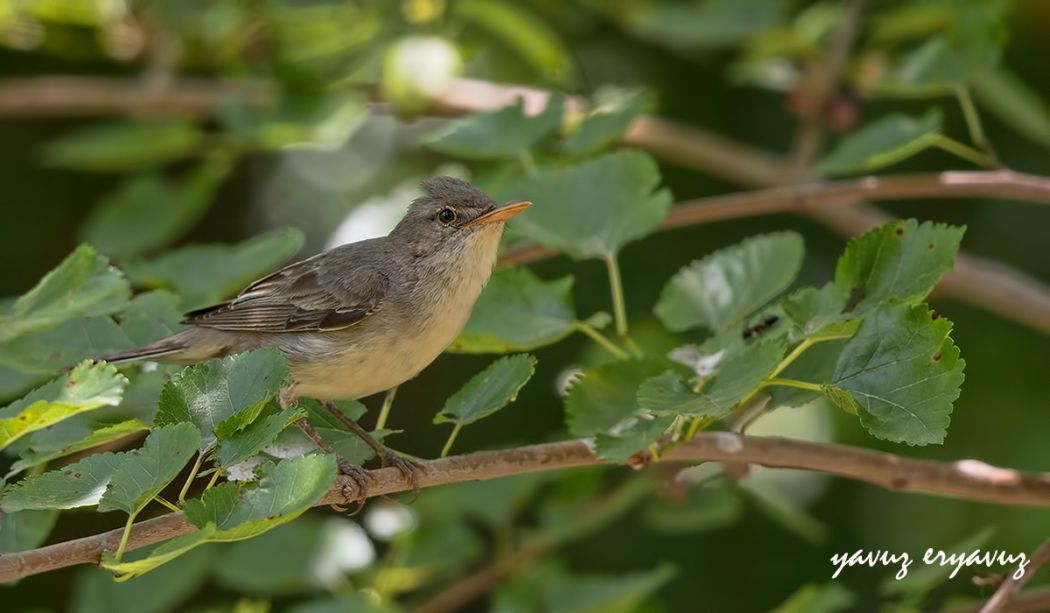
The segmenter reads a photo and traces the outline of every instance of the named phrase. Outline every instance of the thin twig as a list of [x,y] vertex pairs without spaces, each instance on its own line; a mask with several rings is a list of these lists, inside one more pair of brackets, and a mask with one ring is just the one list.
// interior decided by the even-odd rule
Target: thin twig
[[1028,566],[1021,577],[1015,578],[1012,574],[1006,577],[995,593],[980,610],[980,613],[1000,613],[1004,611],[1019,591],[1043,565],[1050,561],[1050,539],[1046,539],[1032,555]]
[[801,125],[796,136],[791,155],[792,170],[799,179],[805,179],[815,158],[823,147],[825,135],[825,114],[829,102],[837,94],[839,82],[858,32],[865,4],[864,0],[843,0],[843,14],[825,55],[811,69],[809,78],[804,80],[805,86]]
[[[964,460],[952,463],[907,458],[902,456],[840,445],[806,442],[774,437],[757,437],[721,432],[700,432],[690,441],[666,452],[662,461],[687,462],[712,461],[760,464],[766,466],[810,470],[872,483],[894,491],[916,492],[999,504],[1050,508],[1050,473],[1027,474],[1011,469],[995,467],[976,460]],[[422,462],[425,472],[418,477],[418,486],[426,487],[471,480],[485,480],[513,475],[602,464],[593,454],[588,441],[573,440],[494,451],[481,452]],[[30,551],[0,555],[0,583],[82,563],[97,563],[103,550],[113,550],[119,542],[121,529],[48,546]],[[137,523],[133,528],[126,549],[130,551],[195,530],[179,513]],[[411,481],[395,467],[370,471],[374,478],[367,495],[373,497],[411,490]],[[342,478],[317,505],[345,504]]]

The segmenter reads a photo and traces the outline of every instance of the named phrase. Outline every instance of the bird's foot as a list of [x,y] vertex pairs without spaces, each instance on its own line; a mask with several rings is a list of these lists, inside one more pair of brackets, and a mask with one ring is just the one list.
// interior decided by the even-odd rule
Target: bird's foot
[[420,476],[426,473],[426,468],[422,463],[397,452],[385,446],[381,446],[376,451],[383,467],[393,467],[397,469],[409,480],[413,494],[412,503],[417,499],[420,491],[420,486],[419,482]]
[[369,471],[350,462],[341,456],[337,455],[337,463],[340,474],[349,477],[342,484],[340,492],[347,504],[356,502],[357,506],[352,515],[356,515],[363,507],[367,499],[370,486],[374,483],[375,479]]

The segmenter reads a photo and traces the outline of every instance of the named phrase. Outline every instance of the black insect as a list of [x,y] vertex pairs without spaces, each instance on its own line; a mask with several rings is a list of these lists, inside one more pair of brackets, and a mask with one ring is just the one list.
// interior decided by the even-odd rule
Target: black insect
[[779,317],[775,315],[770,315],[763,318],[762,320],[755,324],[745,328],[742,335],[744,340],[749,340],[753,337],[756,337],[764,333],[779,321]]

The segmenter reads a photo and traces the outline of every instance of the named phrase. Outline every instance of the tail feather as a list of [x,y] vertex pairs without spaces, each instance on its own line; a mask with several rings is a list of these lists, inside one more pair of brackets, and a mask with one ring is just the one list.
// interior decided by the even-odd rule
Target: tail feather
[[110,363],[115,363],[157,358],[178,353],[182,351],[184,347],[173,344],[166,344],[157,343],[149,345],[113,353],[101,356],[95,358],[96,361],[104,361]]

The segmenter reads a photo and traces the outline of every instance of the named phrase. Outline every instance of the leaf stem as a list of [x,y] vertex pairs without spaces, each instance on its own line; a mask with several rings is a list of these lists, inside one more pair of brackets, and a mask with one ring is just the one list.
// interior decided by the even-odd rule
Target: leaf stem
[[628,333],[628,328],[626,316],[626,310],[623,291],[622,280],[618,263],[615,254],[608,254],[604,257],[607,267],[610,286],[614,318],[617,334],[622,338],[626,338]]
[[130,513],[121,536],[118,547],[115,553],[114,558],[116,562],[120,561],[128,543],[133,524],[139,511],[139,510],[134,511],[136,512]]
[[985,153],[951,138],[940,134],[936,134],[930,139],[930,144],[952,154],[969,161],[979,166],[983,167],[990,168],[995,166],[995,160],[990,156]]
[[812,338],[806,338],[794,349],[786,356],[781,361],[766,379],[771,379],[777,376],[799,357],[807,350],[818,342]]
[[621,360],[625,360],[629,358],[628,354],[603,335],[596,329],[587,323],[582,321],[577,321],[574,325],[577,330],[590,338],[612,355]]
[[462,424],[458,423],[455,425],[442,449],[440,456],[441,458],[447,457],[450,451],[453,444],[462,428]]
[[186,494],[187,494],[192,483],[196,477],[201,467],[203,461],[204,453],[205,452],[199,451],[197,455],[196,459],[186,480],[178,495],[178,503],[181,505],[185,500]]
[[154,497],[154,500],[161,504],[170,510],[177,512],[181,512],[181,509],[177,506],[159,495]]
[[959,102],[973,144],[983,151],[989,154],[990,157],[994,157],[989,141],[988,141],[979,117],[976,107],[968,90],[965,86],[957,86],[955,89],[955,94]]
[[217,468],[214,472],[211,478],[205,487],[205,491],[210,490],[215,484],[222,471],[222,470]]
[[775,378],[771,378],[764,382],[762,386],[777,385],[791,387],[812,391],[819,392],[823,391],[820,385],[813,383],[791,379]]
[[398,389],[398,387],[396,386],[386,392],[375,426],[375,429],[381,429],[385,427]]

